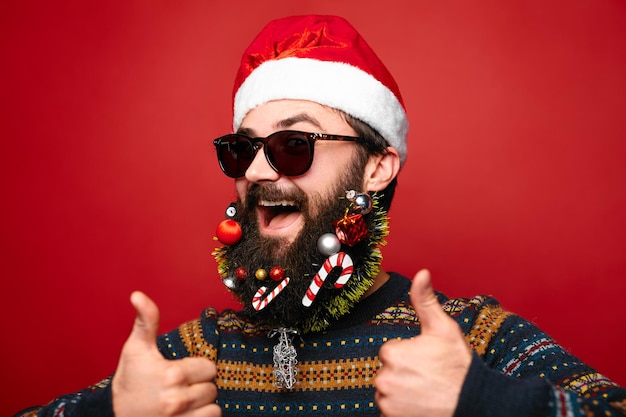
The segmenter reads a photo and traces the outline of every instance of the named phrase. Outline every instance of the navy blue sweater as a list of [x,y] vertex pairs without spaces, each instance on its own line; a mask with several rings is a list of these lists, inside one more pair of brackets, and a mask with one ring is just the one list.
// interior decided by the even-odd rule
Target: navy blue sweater
[[[378,352],[382,344],[391,339],[411,337],[420,334],[420,325],[409,299],[410,279],[392,273],[390,280],[376,292],[356,305],[354,310],[323,332],[294,337],[298,363],[297,383],[292,390],[276,387],[273,374],[273,349],[278,339],[268,337],[269,329],[256,326],[240,313],[230,310],[220,313],[210,307],[198,318],[158,338],[159,349],[165,357],[174,360],[189,356],[206,356],[217,363],[218,402],[225,416],[297,415],[304,416],[317,413],[359,417],[380,415],[374,400],[373,382],[379,367]],[[502,309],[495,299],[483,296],[466,299],[450,299],[438,293],[442,307],[461,327],[468,342],[475,354],[463,387],[455,416],[603,416],[626,415],[626,391],[566,351],[547,335],[527,321]],[[113,416],[109,377],[98,384],[76,393],[60,397],[44,407],[24,413],[42,416]]]

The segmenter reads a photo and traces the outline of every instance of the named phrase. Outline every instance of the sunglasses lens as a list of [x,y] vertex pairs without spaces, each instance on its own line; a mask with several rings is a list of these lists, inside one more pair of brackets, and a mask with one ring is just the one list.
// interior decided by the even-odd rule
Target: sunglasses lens
[[299,132],[287,131],[280,131],[269,136],[266,143],[265,152],[269,160],[277,171],[288,176],[295,176],[303,174],[309,169],[313,159],[313,143],[303,134]]
[[253,160],[256,152],[250,140],[243,136],[234,134],[222,137],[216,145],[218,158],[221,167],[224,173],[230,177],[237,178],[243,176]]

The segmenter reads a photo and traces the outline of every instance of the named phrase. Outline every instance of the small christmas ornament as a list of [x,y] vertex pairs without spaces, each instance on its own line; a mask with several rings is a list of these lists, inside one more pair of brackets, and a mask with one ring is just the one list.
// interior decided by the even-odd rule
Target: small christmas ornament
[[237,279],[237,280],[241,281],[245,280],[247,276],[247,272],[246,268],[242,267],[238,267],[235,271],[235,276]]
[[266,270],[261,268],[261,269],[256,270],[255,275],[256,279],[263,281],[267,278],[267,272]]
[[341,243],[335,234],[329,233],[325,233],[318,239],[317,246],[318,251],[322,254],[328,256],[332,255],[340,251],[341,247]]
[[278,334],[279,338],[278,344],[273,349],[274,368],[273,372],[277,388],[285,388],[290,390],[296,385],[297,365],[297,353],[295,348],[292,343],[292,335],[298,334],[295,330],[287,328],[280,328],[270,332],[269,337],[271,338]]
[[235,289],[236,285],[236,281],[234,277],[230,276],[227,276],[223,278],[222,281],[226,287],[232,290]]
[[362,214],[346,214],[344,217],[334,222],[335,232],[338,239],[342,243],[352,247],[367,237],[369,233],[366,222]]
[[355,196],[353,201],[354,207],[354,212],[360,214],[365,215],[371,212],[373,205],[372,197],[366,193],[360,193]]
[[340,252],[328,257],[311,282],[309,287],[302,300],[302,304],[306,307],[310,307],[329,273],[336,267],[341,267],[341,274],[333,286],[338,289],[343,287],[351,277],[354,270],[352,258],[347,253],[343,252]]
[[227,208],[225,212],[226,216],[226,217],[230,218],[234,218],[234,217],[237,213],[236,206],[235,208],[235,203],[231,203]]
[[267,293],[267,287],[265,286],[260,287],[255,294],[252,300],[252,305],[255,310],[258,311],[262,310],[278,296],[290,282],[290,277],[285,277],[271,292]]
[[218,226],[216,232],[216,237],[222,244],[227,245],[232,245],[238,242],[241,238],[242,234],[242,230],[240,224],[234,220],[230,219],[226,219],[221,222]]
[[270,278],[274,281],[280,281],[283,279],[284,275],[285,272],[283,268],[279,266],[275,266],[270,269]]

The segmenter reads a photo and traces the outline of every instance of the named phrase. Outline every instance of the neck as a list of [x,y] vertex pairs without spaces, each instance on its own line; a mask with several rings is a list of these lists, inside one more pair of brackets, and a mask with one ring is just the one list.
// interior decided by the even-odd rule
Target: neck
[[383,285],[387,282],[390,277],[388,273],[381,269],[377,275],[374,280],[374,284],[365,292],[361,298],[362,299],[364,299],[375,292]]

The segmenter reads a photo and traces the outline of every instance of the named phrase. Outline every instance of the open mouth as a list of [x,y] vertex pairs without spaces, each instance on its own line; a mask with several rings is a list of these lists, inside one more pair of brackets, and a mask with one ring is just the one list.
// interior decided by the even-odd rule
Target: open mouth
[[284,200],[274,201],[264,200],[260,200],[258,204],[259,223],[262,231],[268,233],[284,231],[284,229],[288,228],[302,218],[302,213],[299,206],[294,201]]

